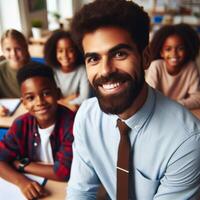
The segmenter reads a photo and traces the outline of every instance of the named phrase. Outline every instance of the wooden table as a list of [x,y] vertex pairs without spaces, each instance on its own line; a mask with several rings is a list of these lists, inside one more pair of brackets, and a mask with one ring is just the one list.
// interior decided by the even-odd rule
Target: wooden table
[[[44,186],[47,191],[48,191],[50,195],[44,198],[41,198],[41,200],[65,200],[66,192],[67,182],[59,182],[51,180],[48,180],[45,186]],[[5,179],[0,178],[0,200],[6,200],[4,199],[15,200],[25,200],[25,198],[19,188],[15,185],[11,183],[4,180]]]
[[9,128],[12,124],[15,119],[22,114],[28,111],[24,108],[23,104],[20,104],[20,105],[12,116],[0,117],[0,127],[5,128]]
[[50,192],[50,196],[49,196],[45,198],[40,199],[42,200],[65,200],[66,192],[67,183],[65,182],[60,182],[49,180],[48,180],[45,186],[45,189],[49,191]]

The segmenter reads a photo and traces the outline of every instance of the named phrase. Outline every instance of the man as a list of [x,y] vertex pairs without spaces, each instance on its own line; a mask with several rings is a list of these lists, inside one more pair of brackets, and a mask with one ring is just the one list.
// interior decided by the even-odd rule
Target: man
[[[143,60],[142,56],[145,48],[148,44],[149,28],[149,17],[143,9],[131,1],[119,0],[97,0],[85,6],[72,19],[72,31],[74,36],[84,53],[88,78],[96,93],[97,97],[88,100],[82,104],[76,116],[74,128],[75,140],[73,146],[73,159],[71,173],[67,193],[67,199],[71,200],[96,199],[96,194],[100,184],[104,186],[110,199],[167,200],[197,199],[198,192],[200,187],[200,122],[193,115],[180,105],[168,99],[148,86],[144,80]],[[120,126],[117,122],[119,118],[131,129],[128,133],[127,145],[123,145],[123,149],[127,147],[129,138],[131,148],[123,156],[128,164],[128,169],[117,164],[121,162],[121,148],[122,132]],[[121,179],[122,175],[125,179]],[[131,153],[129,158],[128,153]]]

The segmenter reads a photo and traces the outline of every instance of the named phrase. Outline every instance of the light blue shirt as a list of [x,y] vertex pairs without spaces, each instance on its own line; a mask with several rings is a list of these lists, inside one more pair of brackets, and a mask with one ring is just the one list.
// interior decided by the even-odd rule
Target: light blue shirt
[[[168,99],[158,92],[149,87],[147,100],[141,109],[130,118],[125,121],[132,130],[130,134],[130,138],[133,151],[133,156],[135,191],[137,200],[186,200],[197,199],[197,194],[200,187],[200,121],[192,115],[192,114],[179,104]],[[70,179],[68,184],[67,195],[67,200],[85,200],[96,199],[96,192],[101,181],[112,200],[116,199],[116,169],[118,146],[120,138],[119,131],[116,125],[117,115],[109,115],[102,112],[96,98],[92,98],[83,103],[78,112],[75,119],[74,130],[75,140],[73,144],[73,160]]]

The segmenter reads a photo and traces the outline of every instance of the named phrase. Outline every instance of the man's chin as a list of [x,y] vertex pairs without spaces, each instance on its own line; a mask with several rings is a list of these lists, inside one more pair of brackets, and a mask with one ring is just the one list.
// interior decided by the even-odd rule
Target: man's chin
[[130,97],[123,93],[124,94],[119,93],[121,94],[113,95],[103,95],[98,94],[97,96],[100,107],[102,111],[108,114],[120,114],[124,112],[132,103],[135,100]]

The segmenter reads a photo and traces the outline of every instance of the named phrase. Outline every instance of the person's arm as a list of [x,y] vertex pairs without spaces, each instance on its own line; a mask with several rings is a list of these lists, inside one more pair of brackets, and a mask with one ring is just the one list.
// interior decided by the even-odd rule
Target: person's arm
[[11,165],[4,161],[0,161],[0,177],[11,183],[15,184],[21,191],[26,198],[29,199],[37,198],[42,197],[47,195],[47,193],[43,187],[38,183],[29,179],[24,175],[15,170]]
[[166,171],[163,177],[160,181],[160,185],[157,190],[157,192],[152,200],[167,200],[171,199],[176,200],[181,200],[185,199],[190,200],[197,200],[200,194],[200,137],[200,133],[192,136],[179,146],[169,161],[167,167]]
[[8,108],[4,107],[6,106],[0,105],[0,117],[2,117],[7,116],[9,112]]
[[87,146],[84,141],[85,137],[84,136],[84,131],[85,131],[84,127],[80,125],[83,121],[84,117],[80,115],[80,109],[76,115],[74,127],[74,131],[75,139],[73,145],[73,158],[71,172],[70,179],[68,183],[66,200],[92,200],[96,199],[96,194],[100,184],[97,174],[96,174],[94,169],[90,160],[90,158],[88,158]]
[[[53,165],[35,162],[31,162],[26,166],[24,168],[24,172],[26,173],[35,175],[40,176],[45,178],[50,179],[57,181],[65,181],[65,179],[58,177],[55,172],[53,168]],[[20,169],[19,168],[20,161],[16,160],[15,160],[13,164],[16,169]]]
[[189,84],[188,82],[185,84],[188,84],[188,92],[187,97],[186,97],[182,99],[178,100],[179,103],[183,105],[189,109],[193,109],[200,108],[200,77],[197,69],[195,69],[191,75]]

